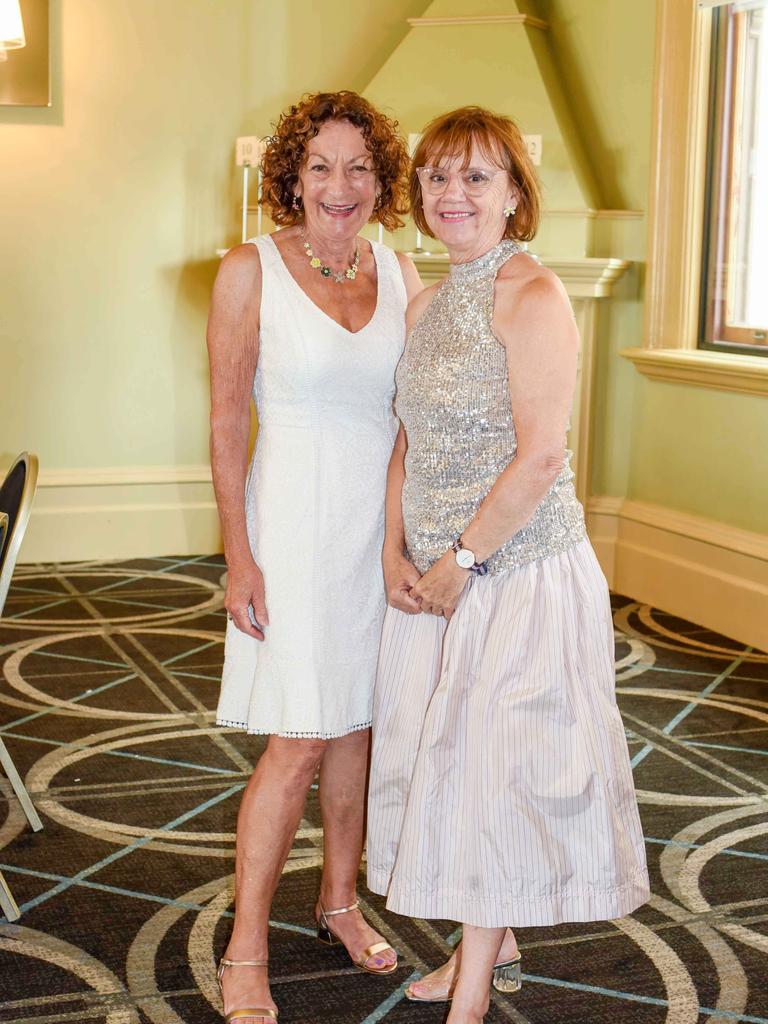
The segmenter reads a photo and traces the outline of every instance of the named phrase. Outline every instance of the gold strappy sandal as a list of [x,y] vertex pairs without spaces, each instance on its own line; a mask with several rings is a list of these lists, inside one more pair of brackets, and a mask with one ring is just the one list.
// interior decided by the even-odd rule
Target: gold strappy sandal
[[[254,1007],[250,1008],[236,1009],[224,1015],[225,1024],[231,1024],[236,1021],[259,1018],[277,1021],[278,1015],[274,1009]],[[223,977],[224,971],[227,967],[246,966],[260,967],[269,965],[267,960],[231,960],[222,958],[219,963],[217,974],[219,986],[223,997]]]
[[[351,906],[333,910],[325,910],[319,902],[320,915],[317,924],[317,936],[320,941],[328,945],[336,945],[342,941],[330,930],[327,918],[359,910],[359,903],[357,899]],[[364,950],[362,960],[354,960],[350,954],[350,959],[359,969],[375,975],[387,975],[393,973],[398,967],[397,959],[393,964],[379,969],[374,969],[367,966],[367,962],[374,956],[386,950],[391,950],[396,956],[396,952],[389,943],[383,941],[374,944]]]

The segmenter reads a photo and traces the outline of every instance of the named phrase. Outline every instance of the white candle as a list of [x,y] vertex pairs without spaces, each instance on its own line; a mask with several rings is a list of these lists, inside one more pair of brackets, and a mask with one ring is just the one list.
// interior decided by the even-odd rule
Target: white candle
[[242,206],[242,223],[241,232],[242,236],[241,240],[244,244],[247,238],[248,193],[249,166],[247,163],[243,165],[243,183]]

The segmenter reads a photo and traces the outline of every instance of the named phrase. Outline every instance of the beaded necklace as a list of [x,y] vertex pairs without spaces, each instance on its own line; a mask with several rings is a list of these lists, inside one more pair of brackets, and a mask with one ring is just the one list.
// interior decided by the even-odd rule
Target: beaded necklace
[[337,272],[333,271],[331,267],[322,263],[321,259],[315,256],[310,243],[305,237],[303,243],[303,247],[312,267],[319,270],[322,276],[326,278],[331,278],[337,283],[342,283],[346,280],[355,280],[359,268],[360,258],[360,251],[359,246],[356,242],[354,256],[352,264],[345,270]]

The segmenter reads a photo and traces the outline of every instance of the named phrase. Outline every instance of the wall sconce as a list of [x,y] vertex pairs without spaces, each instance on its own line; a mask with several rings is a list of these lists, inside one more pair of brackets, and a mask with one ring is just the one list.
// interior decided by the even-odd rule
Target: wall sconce
[[51,101],[50,92],[49,39],[49,0],[0,0],[0,108],[7,105],[20,106],[49,106]]
[[0,0],[0,48],[5,56],[1,59],[7,59],[7,50],[21,48],[26,45],[23,22],[19,0]]

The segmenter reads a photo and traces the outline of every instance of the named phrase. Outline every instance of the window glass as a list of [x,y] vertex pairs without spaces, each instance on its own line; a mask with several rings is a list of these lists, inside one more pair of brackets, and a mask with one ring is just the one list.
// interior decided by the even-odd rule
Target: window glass
[[702,293],[701,347],[768,355],[768,0],[743,0],[718,7],[713,16],[708,169],[705,277]]

